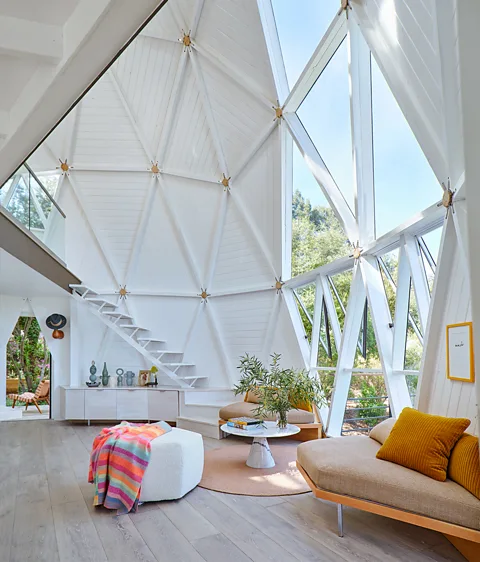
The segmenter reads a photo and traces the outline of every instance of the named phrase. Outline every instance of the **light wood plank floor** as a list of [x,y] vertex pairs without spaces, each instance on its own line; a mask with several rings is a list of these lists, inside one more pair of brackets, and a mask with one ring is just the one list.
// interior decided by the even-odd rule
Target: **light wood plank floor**
[[[93,486],[86,482],[90,447],[100,428],[49,421],[0,422],[0,562],[105,562],[226,562],[306,561],[405,562],[458,561],[465,560],[440,534],[351,509],[345,509],[345,538],[336,536],[336,507],[332,504],[314,499],[310,493],[289,497],[257,498],[221,494],[197,488],[181,500],[140,506],[139,513],[117,517],[107,510],[92,507]],[[205,450],[237,443],[230,438],[222,441],[204,439]]]

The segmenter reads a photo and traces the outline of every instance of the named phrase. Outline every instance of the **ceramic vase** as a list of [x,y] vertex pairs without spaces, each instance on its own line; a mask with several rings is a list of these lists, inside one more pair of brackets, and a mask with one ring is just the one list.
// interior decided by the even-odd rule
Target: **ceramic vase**
[[135,375],[132,371],[128,371],[125,373],[126,381],[126,385],[130,387],[131,386],[133,386],[133,380],[135,376]]
[[104,366],[102,372],[102,382],[103,386],[108,386],[109,380],[109,376],[106,364],[106,362],[104,362]]
[[95,361],[92,361],[92,363],[90,369],[90,374],[89,379],[91,383],[95,384],[97,379],[96,375],[97,369],[95,365]]

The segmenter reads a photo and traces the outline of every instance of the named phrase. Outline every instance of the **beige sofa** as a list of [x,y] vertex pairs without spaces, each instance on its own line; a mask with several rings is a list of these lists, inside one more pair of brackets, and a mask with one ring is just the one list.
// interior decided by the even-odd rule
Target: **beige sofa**
[[439,482],[413,470],[376,458],[376,453],[388,436],[395,420],[391,419],[384,422],[371,432],[370,436],[354,436],[324,439],[299,445],[297,452],[297,465],[317,497],[338,503],[339,535],[343,535],[342,505],[346,505],[431,529],[480,544],[480,500],[454,481]]
[[[322,437],[322,425],[319,421],[317,411],[311,412],[305,410],[293,409],[288,412],[287,417],[287,422],[299,427],[301,431],[297,435],[291,437],[303,441],[318,439]],[[243,401],[230,404],[220,409],[219,414],[220,419],[218,424],[223,425],[228,419],[238,417],[255,417],[254,411],[258,406],[258,402],[250,401]],[[265,418],[267,421],[275,421],[275,416]]]

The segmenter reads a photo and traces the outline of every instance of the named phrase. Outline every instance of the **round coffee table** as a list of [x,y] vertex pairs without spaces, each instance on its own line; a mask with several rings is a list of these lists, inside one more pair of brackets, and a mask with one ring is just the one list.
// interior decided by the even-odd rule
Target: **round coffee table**
[[253,437],[253,441],[250,450],[248,458],[246,462],[247,466],[254,468],[271,468],[275,466],[275,461],[273,457],[268,443],[267,438],[275,438],[292,436],[300,432],[300,428],[291,424],[287,424],[286,428],[278,428],[277,423],[273,421],[266,421],[262,423],[265,427],[260,426],[259,428],[250,430],[244,430],[229,426],[225,424],[221,426],[221,430],[227,433],[243,437]]

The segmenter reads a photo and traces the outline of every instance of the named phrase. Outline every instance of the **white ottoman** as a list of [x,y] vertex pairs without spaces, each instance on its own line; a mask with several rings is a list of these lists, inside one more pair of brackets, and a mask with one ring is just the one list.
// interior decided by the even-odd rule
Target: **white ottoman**
[[151,442],[151,454],[149,463],[144,475],[140,498],[140,502],[171,500],[181,498],[198,484],[202,477],[204,462],[203,440],[201,434],[173,427],[171,432],[158,437]]

